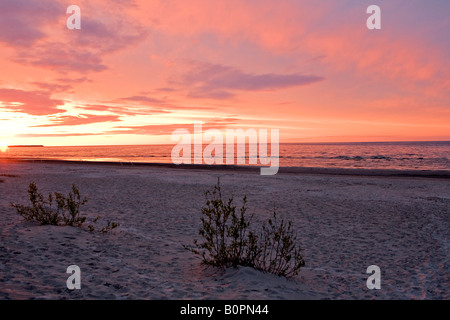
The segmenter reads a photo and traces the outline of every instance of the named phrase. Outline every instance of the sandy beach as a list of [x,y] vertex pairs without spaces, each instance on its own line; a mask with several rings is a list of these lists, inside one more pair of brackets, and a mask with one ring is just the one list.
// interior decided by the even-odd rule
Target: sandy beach
[[[282,172],[274,176],[260,176],[258,171],[206,170],[136,166],[9,162],[0,162],[0,299],[275,299],[449,299],[450,275],[450,179],[443,178],[287,173]],[[241,205],[242,196],[247,195],[249,212],[254,214],[253,224],[257,225],[269,217],[275,207],[279,214],[293,222],[306,265],[294,279],[286,279],[243,267],[221,270],[202,265],[200,259],[182,247],[197,239],[202,207],[205,203],[204,192],[216,184],[219,176],[225,197],[234,196],[236,205]],[[121,225],[109,233],[91,232],[85,227],[41,226],[32,222],[24,222],[9,203],[27,204],[27,187],[34,180],[43,194],[56,191],[68,193],[73,183],[89,201],[81,210],[89,222],[99,215],[99,226],[111,220]],[[81,268],[81,290],[70,290],[66,288],[67,268],[72,264]],[[365,284],[369,275],[365,271],[372,264],[381,268],[381,289],[369,290]]]

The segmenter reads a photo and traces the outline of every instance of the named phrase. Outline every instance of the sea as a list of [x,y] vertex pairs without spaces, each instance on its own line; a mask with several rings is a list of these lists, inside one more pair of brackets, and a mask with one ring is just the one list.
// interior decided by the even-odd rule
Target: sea
[[[279,167],[340,168],[411,170],[450,170],[450,141],[428,141],[426,142],[373,142],[351,143],[280,143],[279,148]],[[164,145],[112,145],[90,146],[57,146],[29,147],[19,146],[4,148],[0,151],[0,159],[43,160],[61,160],[107,162],[134,163],[173,163],[172,154],[175,145],[168,144]],[[261,162],[249,163],[249,151],[247,147],[243,165],[254,165],[261,166]],[[235,164],[237,164],[237,154],[234,154]],[[192,147],[192,163],[195,156]],[[224,159],[227,155],[225,150]]]

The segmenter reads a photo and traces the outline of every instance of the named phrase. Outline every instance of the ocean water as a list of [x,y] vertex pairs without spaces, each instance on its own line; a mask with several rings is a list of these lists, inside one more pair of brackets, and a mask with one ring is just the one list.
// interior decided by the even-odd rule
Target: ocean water
[[[450,141],[441,141],[437,142],[381,142],[359,143],[297,143],[279,144],[279,166],[284,167],[351,168],[370,169],[428,170],[450,170]],[[90,161],[124,162],[139,163],[172,163],[171,153],[174,145],[130,145],[126,146],[109,146],[21,147],[9,148],[0,152],[0,158],[29,159],[44,159]],[[257,164],[249,164],[248,149],[246,147],[245,165],[261,165],[257,158]],[[236,153],[233,158],[236,160]]]

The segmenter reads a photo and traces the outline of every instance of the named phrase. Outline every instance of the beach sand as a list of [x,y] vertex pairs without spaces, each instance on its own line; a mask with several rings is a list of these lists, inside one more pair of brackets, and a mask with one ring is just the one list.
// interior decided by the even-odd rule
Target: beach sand
[[[274,176],[260,176],[258,172],[223,170],[206,170],[135,166],[12,162],[0,162],[0,221],[0,299],[275,299],[448,299],[450,283],[449,248],[450,179],[415,177],[392,177],[310,174],[278,174]],[[242,267],[222,270],[202,265],[200,259],[182,247],[199,238],[201,209],[205,204],[204,192],[215,185],[219,176],[225,197],[234,196],[236,206],[240,206],[243,195],[247,195],[249,212],[254,214],[253,224],[257,226],[271,215],[273,209],[293,223],[306,265],[294,279],[288,279]],[[121,224],[109,233],[91,232],[85,227],[43,226],[23,220],[9,203],[27,204],[27,187],[33,180],[43,193],[58,191],[67,194],[73,182],[90,201],[81,210],[90,222],[98,215],[100,227],[110,220]],[[81,290],[70,290],[66,288],[67,268],[72,264],[81,268]],[[378,265],[381,271],[381,289],[368,290],[366,283],[369,276],[366,271],[370,265]]]

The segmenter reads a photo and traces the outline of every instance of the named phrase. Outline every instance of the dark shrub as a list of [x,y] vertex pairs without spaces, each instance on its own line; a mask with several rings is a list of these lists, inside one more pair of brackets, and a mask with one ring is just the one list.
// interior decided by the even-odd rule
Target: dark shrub
[[33,182],[29,184],[28,193],[31,206],[27,206],[16,204],[11,204],[21,216],[27,221],[35,221],[43,225],[57,225],[61,224],[75,226],[80,226],[85,222],[86,218],[80,216],[79,208],[87,202],[86,198],[82,199],[76,186],[72,184],[72,192],[66,198],[63,194],[56,192],[54,194],[50,193],[46,199],[38,190],[37,185]]
[[206,207],[202,208],[201,226],[198,234],[205,240],[200,243],[195,239],[192,246],[183,246],[195,254],[201,255],[203,263],[217,267],[244,266],[249,266],[262,271],[282,276],[291,277],[296,276],[305,263],[296,244],[296,236],[293,231],[291,222],[286,223],[283,219],[279,220],[275,211],[272,219],[269,219],[260,232],[256,233],[250,229],[251,218],[247,217],[246,197],[244,197],[242,207],[237,211],[232,198],[227,201],[222,201],[220,179],[212,191],[206,191]]

